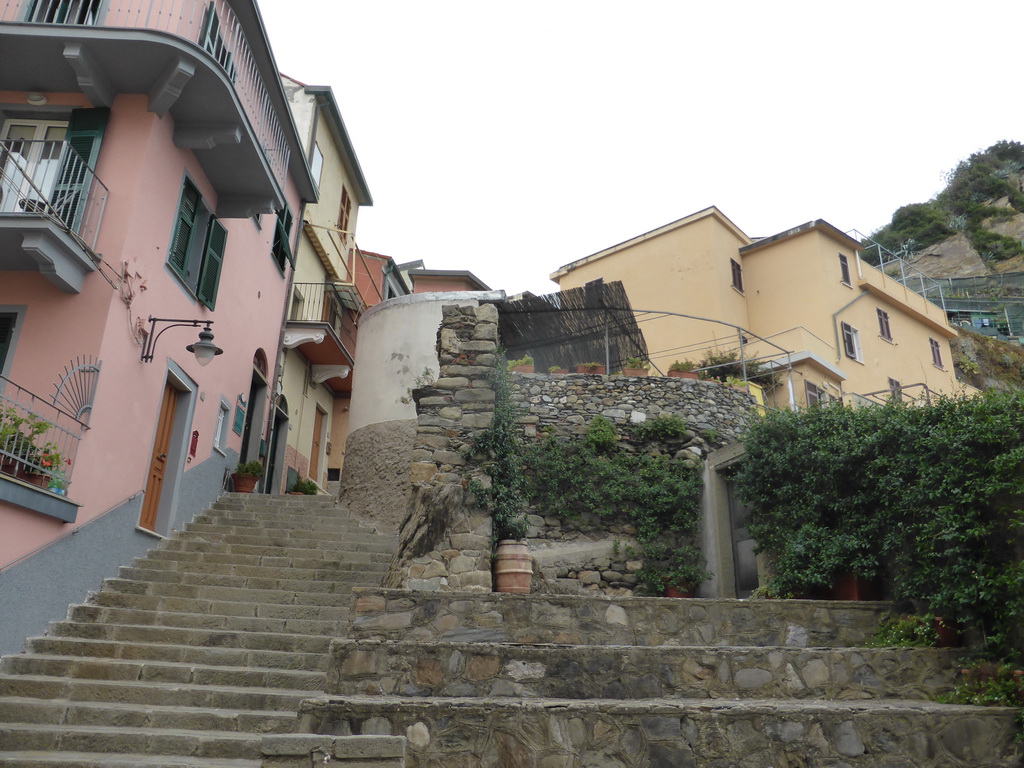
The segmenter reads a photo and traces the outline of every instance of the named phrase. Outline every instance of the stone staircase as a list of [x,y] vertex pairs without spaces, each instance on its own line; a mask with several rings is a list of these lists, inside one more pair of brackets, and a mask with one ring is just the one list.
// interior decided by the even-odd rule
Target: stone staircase
[[324,690],[330,641],[345,632],[353,585],[378,585],[396,544],[394,538],[376,535],[358,524],[329,497],[267,496],[228,494],[177,534],[108,581],[82,605],[71,606],[66,620],[50,625],[45,636],[28,640],[25,653],[3,658],[0,673],[0,766],[94,768],[99,766],[259,768],[263,735],[293,732],[299,702]]
[[333,642],[325,695],[301,704],[299,730],[309,733],[406,736],[408,768],[736,768],[811,768],[1020,767],[1022,754],[1015,745],[1014,709],[940,705],[932,697],[950,688],[958,669],[957,650],[865,648],[886,604],[794,600],[748,601],[409,592],[358,588],[348,638]]

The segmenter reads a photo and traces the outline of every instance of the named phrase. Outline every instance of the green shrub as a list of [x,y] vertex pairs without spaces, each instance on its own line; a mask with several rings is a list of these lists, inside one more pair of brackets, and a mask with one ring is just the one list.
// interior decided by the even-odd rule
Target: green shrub
[[914,615],[889,615],[881,623],[872,640],[868,642],[868,647],[934,647],[938,645],[939,639],[938,631],[935,625],[936,619],[932,614],[922,616]]
[[300,493],[308,495],[317,495],[319,491],[317,484],[312,479],[299,479],[292,485],[291,492]]
[[257,459],[243,463],[239,463],[234,473],[245,476],[262,477],[264,474],[265,470],[262,464]]

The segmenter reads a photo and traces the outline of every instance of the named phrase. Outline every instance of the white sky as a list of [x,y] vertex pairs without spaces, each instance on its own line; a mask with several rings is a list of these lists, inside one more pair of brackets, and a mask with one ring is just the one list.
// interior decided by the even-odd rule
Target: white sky
[[871,231],[887,223],[897,206],[930,199],[943,186],[941,175],[967,156],[1001,139],[1024,140],[1024,102],[1019,93],[1024,2],[1020,0],[895,0],[858,2],[606,0],[259,0],[280,70],[309,85],[332,85],[375,202],[360,212],[357,237],[360,247],[437,269],[468,269],[493,288],[546,293],[557,289],[547,276],[557,267],[714,204],[750,236],[767,236],[819,217],[844,230]]

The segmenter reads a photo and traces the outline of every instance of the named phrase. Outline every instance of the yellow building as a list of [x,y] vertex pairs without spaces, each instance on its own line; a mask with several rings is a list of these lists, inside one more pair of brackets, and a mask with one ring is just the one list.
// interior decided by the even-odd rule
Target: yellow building
[[637,316],[654,367],[664,373],[675,360],[700,361],[710,353],[735,355],[750,371],[774,371],[774,377],[750,377],[767,386],[767,402],[775,407],[800,406],[831,399],[878,400],[894,395],[916,399],[937,393],[952,394],[964,391],[954,376],[949,340],[958,334],[948,323],[943,310],[858,258],[859,242],[820,219],[767,238],[751,239],[714,206],[561,267],[550,277],[564,290],[596,281],[622,281]]
[[367,308],[356,282],[360,281],[359,259],[354,236],[359,207],[373,202],[330,87],[308,86],[282,76],[294,120],[305,145],[307,161],[319,190],[319,201],[294,214],[292,226],[301,227],[295,255],[289,254],[294,264],[294,279],[282,337],[282,364],[276,420],[287,424],[286,441],[271,447],[271,475],[268,492],[287,490],[297,478],[309,478],[325,489],[329,479],[337,479],[342,464],[355,353],[357,317]]

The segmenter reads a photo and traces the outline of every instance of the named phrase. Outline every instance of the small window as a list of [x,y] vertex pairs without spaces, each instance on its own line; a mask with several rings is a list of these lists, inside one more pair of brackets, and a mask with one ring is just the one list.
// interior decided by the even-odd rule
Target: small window
[[848,286],[852,286],[851,276],[850,272],[849,263],[846,255],[840,253],[838,255],[841,273],[841,282]]
[[168,265],[202,303],[211,309],[215,308],[219,279],[226,247],[227,231],[205,205],[197,188],[190,180],[185,179],[167,259]]
[[741,292],[742,293],[744,289],[743,284],[742,267],[740,263],[732,259],[730,261],[731,269],[732,287]]
[[13,338],[15,325],[17,318],[16,313],[0,313],[0,373],[4,372],[6,359],[9,354]]
[[845,355],[857,361],[862,361],[862,354],[859,336],[859,331],[846,323],[841,324]]
[[349,225],[350,221],[352,204],[347,189],[343,185],[342,192],[341,210],[339,214],[338,227],[345,232],[349,232]]
[[879,307],[876,310],[879,326],[879,334],[882,339],[890,342],[893,340],[890,327],[889,317],[887,313]]
[[228,436],[228,427],[230,420],[230,404],[223,398],[221,398],[214,433],[214,439],[213,448],[224,454]]
[[277,212],[277,218],[275,226],[275,232],[272,247],[272,255],[279,268],[284,271],[286,263],[294,265],[294,256],[290,245],[291,231],[293,223],[293,217],[287,205]]
[[888,387],[891,399],[896,400],[901,399],[902,389],[901,384],[899,381],[892,378],[888,378]]
[[940,342],[931,337],[929,340],[933,365],[934,365],[938,368],[942,369],[943,367]]
[[826,395],[822,389],[810,382],[805,382],[805,393],[807,405],[808,407],[825,403],[826,401]]
[[318,189],[319,189],[324,160],[323,154],[318,145],[314,143],[310,165],[311,174]]

